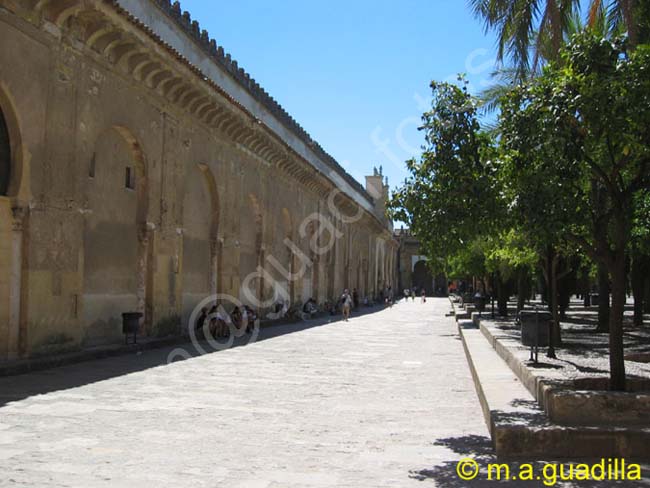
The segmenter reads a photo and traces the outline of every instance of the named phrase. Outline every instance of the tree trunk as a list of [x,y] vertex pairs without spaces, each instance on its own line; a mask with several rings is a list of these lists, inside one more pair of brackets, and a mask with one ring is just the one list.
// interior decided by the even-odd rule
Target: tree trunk
[[[609,332],[610,312],[610,302],[609,298],[610,292],[609,276],[606,267],[602,264],[598,264],[598,321],[597,332]],[[623,293],[625,293],[625,285],[623,285]]]
[[570,304],[570,290],[566,284],[566,283],[559,287],[558,300],[560,311],[560,319],[565,321],[567,317],[566,313],[569,308]]
[[626,387],[626,380],[624,359],[623,326],[624,308],[626,300],[626,285],[625,256],[624,252],[619,251],[615,257],[611,271],[612,285],[612,305],[610,311],[609,338],[610,356],[610,389],[616,391],[624,391]]
[[517,270],[517,313],[524,308],[526,299],[529,294],[528,277],[528,272],[525,268]]
[[590,281],[589,272],[588,268],[584,268],[583,271],[583,289],[582,287],[583,293],[583,304],[585,308],[591,306],[590,288]]
[[498,314],[502,317],[506,317],[508,313],[507,310],[508,296],[506,283],[502,280],[501,273],[497,272],[496,280],[497,288],[497,302]]
[[553,349],[553,355],[548,357],[555,357],[555,347],[561,346],[561,338],[560,323],[559,310],[558,289],[557,268],[558,260],[556,256],[552,264],[551,275],[551,285],[550,304],[551,302],[553,321],[552,320],[551,342]]
[[561,336],[560,323],[558,311],[558,297],[557,268],[559,261],[559,257],[553,248],[549,248],[546,263],[547,270],[545,274],[547,278],[548,302],[552,320],[550,324],[550,340],[547,352],[547,357],[552,358],[556,358],[556,347],[561,345]]

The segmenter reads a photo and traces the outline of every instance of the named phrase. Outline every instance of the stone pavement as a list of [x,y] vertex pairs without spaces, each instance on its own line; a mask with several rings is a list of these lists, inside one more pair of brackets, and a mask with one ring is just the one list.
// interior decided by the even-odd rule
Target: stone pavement
[[354,318],[350,322],[312,323],[273,327],[255,343],[167,364],[168,349],[83,363],[15,377],[0,378],[0,486],[149,487],[337,487],[468,486],[455,476],[455,461],[467,455],[492,457],[488,435],[453,317],[444,317],[450,308],[448,299],[429,299],[425,305],[418,300]]

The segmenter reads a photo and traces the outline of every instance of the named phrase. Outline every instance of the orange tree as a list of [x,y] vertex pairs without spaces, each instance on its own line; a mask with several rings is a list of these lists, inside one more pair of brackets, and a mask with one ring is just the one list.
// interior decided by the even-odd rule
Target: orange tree
[[646,202],[650,186],[650,45],[640,45],[630,52],[624,42],[597,38],[590,34],[580,34],[564,49],[562,63],[547,67],[540,77],[512,91],[503,101],[500,119],[501,141],[505,154],[501,170],[514,213],[522,224],[541,236],[555,236],[576,244],[592,259],[607,269],[612,285],[612,303],[609,320],[610,368],[610,387],[615,390],[625,390],[623,318],[626,295],[626,259],[635,226],[639,224],[639,202]]
[[493,163],[496,149],[493,139],[481,130],[477,112],[477,100],[468,93],[466,81],[461,76],[458,84],[432,82],[432,107],[422,118],[426,144],[420,158],[406,162],[410,175],[402,186],[393,193],[390,206],[394,218],[407,222],[419,240],[424,251],[435,265],[447,267],[462,254],[471,253],[471,245],[478,237],[492,234],[500,222],[499,217],[502,213],[496,170]]

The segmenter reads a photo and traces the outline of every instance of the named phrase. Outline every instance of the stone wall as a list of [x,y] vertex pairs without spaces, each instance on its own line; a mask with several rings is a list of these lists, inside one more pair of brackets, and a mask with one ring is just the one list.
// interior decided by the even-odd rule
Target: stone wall
[[400,228],[395,230],[394,237],[398,243],[397,262],[398,289],[401,294],[406,289],[411,289],[416,286],[419,295],[423,287],[427,295],[440,296],[446,296],[448,292],[446,278],[443,274],[433,275],[430,269],[427,256],[423,255],[420,243],[417,237],[411,233],[409,229]]
[[[200,300],[214,293],[227,294],[265,310],[283,296],[297,306],[313,295],[320,304],[339,295],[343,287],[357,287],[362,295],[371,295],[396,281],[396,244],[377,200],[353,184],[341,168],[304,142],[304,137],[263,104],[252,110],[222,87],[241,83],[232,75],[220,86],[116,2],[81,0],[32,1],[0,0],[0,109],[8,127],[11,149],[11,181],[7,195],[0,196],[0,359],[42,354],[120,340],[122,311],[142,311],[144,333],[155,334],[175,316],[186,319]],[[149,9],[160,8],[156,2],[142,1]],[[187,49],[192,50],[192,38],[186,37]]]

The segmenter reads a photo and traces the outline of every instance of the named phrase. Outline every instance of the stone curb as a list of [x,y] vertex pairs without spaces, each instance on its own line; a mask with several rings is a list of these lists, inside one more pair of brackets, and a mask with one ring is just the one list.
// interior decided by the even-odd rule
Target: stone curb
[[[464,329],[473,328],[475,321],[459,320],[457,326],[484,417],[487,424],[498,458],[584,458],[617,457],[646,460],[650,459],[650,433],[649,429],[604,426],[564,426],[548,422],[543,425],[532,426],[503,423],[500,418],[500,412],[491,408],[480,377],[480,373],[466,340]],[[505,362],[514,379],[518,379],[533,398],[538,399],[531,387],[541,389],[542,393],[555,387],[544,382],[530,373],[518,359],[490,333],[484,325],[480,325],[481,335],[487,340],[495,354]]]
[[545,411],[548,411],[546,399],[551,390],[556,389],[558,385],[542,378],[532,373],[510,349],[501,343],[494,335],[491,330],[479,322],[479,327],[486,339],[492,346],[497,353],[508,365],[522,383]]

